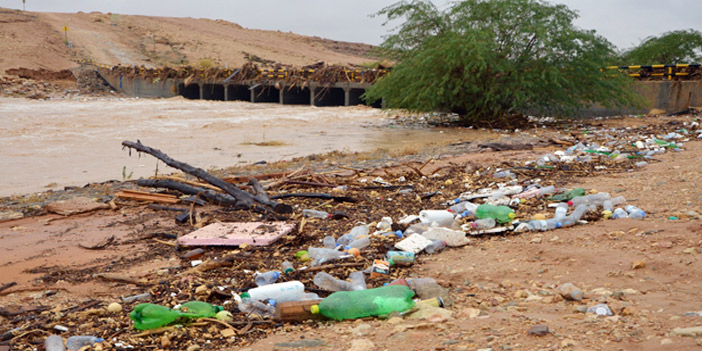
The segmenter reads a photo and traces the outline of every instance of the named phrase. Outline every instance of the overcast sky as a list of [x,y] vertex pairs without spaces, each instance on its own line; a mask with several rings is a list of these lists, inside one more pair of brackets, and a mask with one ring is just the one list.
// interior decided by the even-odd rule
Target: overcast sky
[[[389,28],[382,26],[383,18],[369,18],[369,15],[395,2],[388,0],[191,0],[154,1],[142,0],[112,0],[108,1],[82,0],[59,1],[55,0],[26,0],[27,11],[56,12],[88,12],[95,11],[125,14],[222,19],[237,23],[248,28],[286,31],[338,40],[379,44]],[[595,30],[620,48],[632,47],[648,36],[674,30],[691,28],[702,31],[702,1],[698,0],[551,0],[555,3],[564,3],[581,14],[575,25],[582,28]],[[0,7],[22,9],[22,0],[0,0]],[[432,0],[440,7],[445,7],[449,0]]]

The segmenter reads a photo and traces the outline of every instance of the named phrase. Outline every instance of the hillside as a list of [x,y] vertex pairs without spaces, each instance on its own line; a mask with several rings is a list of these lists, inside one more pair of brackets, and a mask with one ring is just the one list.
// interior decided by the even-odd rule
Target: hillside
[[[248,61],[246,57],[264,61],[271,61],[300,66],[323,61],[330,64],[361,64],[372,60],[365,56],[373,46],[366,44],[341,42],[325,39],[275,31],[268,31],[244,28],[234,23],[221,20],[122,15],[116,16],[100,13],[49,13],[25,12],[0,8],[0,51],[4,53],[0,58],[0,72],[13,68],[47,69],[56,71],[76,67],[72,59],[89,59],[99,63],[114,65],[143,65],[149,67],[184,64],[196,66],[207,65],[237,67]],[[73,44],[73,57],[64,41],[64,26],[68,27],[68,40]]]

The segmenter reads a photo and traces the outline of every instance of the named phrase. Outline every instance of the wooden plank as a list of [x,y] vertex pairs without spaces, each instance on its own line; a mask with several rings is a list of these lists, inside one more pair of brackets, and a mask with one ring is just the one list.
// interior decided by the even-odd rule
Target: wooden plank
[[142,201],[147,201],[164,203],[171,204],[175,204],[180,202],[179,198],[167,197],[151,194],[144,194],[132,193],[120,191],[120,192],[116,193],[115,196],[122,199],[128,199]]

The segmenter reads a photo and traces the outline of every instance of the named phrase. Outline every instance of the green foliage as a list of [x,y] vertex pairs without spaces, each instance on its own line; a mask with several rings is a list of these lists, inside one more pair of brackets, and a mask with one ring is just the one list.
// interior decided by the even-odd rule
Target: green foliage
[[127,169],[126,166],[123,166],[122,173],[122,180],[125,181],[131,179],[133,175],[133,172],[130,172],[127,176],[126,169]]
[[610,107],[639,104],[638,96],[631,90],[629,78],[614,71],[602,71],[615,54],[613,45],[593,31],[580,30],[571,24],[577,14],[563,5],[553,5],[536,0],[467,0],[451,4],[450,8],[440,12],[430,1],[403,1],[383,9],[376,15],[385,15],[389,21],[406,19],[393,34],[386,37],[378,52],[382,57],[396,60],[397,65],[366,92],[364,98],[370,102],[383,98],[387,108],[404,108],[415,111],[447,111],[458,113],[468,122],[503,123],[519,113],[546,112],[553,114],[564,114],[595,103]]
[[623,63],[631,65],[668,64],[698,63],[702,61],[702,33],[696,30],[688,29],[668,32],[656,37],[654,36],[644,39],[640,45],[623,53]]

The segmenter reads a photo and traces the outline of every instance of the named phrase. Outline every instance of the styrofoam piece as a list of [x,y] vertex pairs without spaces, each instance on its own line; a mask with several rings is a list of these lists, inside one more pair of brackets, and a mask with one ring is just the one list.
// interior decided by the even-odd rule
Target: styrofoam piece
[[410,236],[395,244],[395,248],[396,248],[402,251],[411,252],[415,254],[419,253],[432,243],[431,240],[419,234],[414,234]]
[[474,236],[488,234],[492,234],[501,233],[507,231],[514,230],[514,226],[512,225],[497,227],[492,228],[485,230],[471,230],[470,223],[462,225],[462,229],[466,231],[467,235]]
[[294,225],[283,222],[275,222],[267,223],[257,222],[235,223],[220,223],[211,224],[181,237],[177,240],[181,245],[188,246],[236,246],[244,244],[259,246],[267,246],[281,237],[289,233],[294,229]]
[[466,233],[463,231],[458,231],[447,228],[437,227],[431,227],[420,235],[424,236],[424,237],[433,241],[436,240],[441,240],[446,242],[447,246],[454,247],[464,246],[470,243],[470,239],[466,238]]

